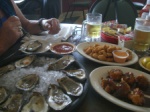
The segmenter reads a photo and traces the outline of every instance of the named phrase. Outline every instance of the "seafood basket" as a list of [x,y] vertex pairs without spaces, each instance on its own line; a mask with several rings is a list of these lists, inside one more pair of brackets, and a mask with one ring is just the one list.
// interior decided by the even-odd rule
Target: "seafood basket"
[[[30,55],[25,54],[14,57],[9,59],[5,62],[1,64],[0,65],[0,91],[6,89],[5,94],[5,100],[0,102],[0,109],[4,110],[15,111],[8,108],[13,104],[8,104],[8,98],[10,103],[12,103],[10,99],[13,99],[13,101],[16,96],[19,100],[18,107],[16,107],[16,110],[21,112],[30,111],[36,111],[31,104],[32,101],[36,104],[37,101],[44,102],[43,104],[39,104],[37,108],[39,110],[42,108],[39,106],[43,105],[43,110],[39,111],[40,112],[70,112],[72,111],[81,103],[85,96],[87,92],[88,88],[88,80],[86,72],[83,66],[76,62],[73,56],[71,55],[59,55],[51,53],[44,53],[42,54],[34,54]],[[70,75],[74,73],[76,75]],[[57,63],[58,65],[60,67],[57,67]],[[25,80],[29,79],[29,81]],[[57,97],[57,99],[53,98]],[[77,73],[77,78],[76,76]],[[22,82],[25,81],[27,82]],[[30,83],[25,83],[28,82]],[[76,89],[71,89],[74,88]]]

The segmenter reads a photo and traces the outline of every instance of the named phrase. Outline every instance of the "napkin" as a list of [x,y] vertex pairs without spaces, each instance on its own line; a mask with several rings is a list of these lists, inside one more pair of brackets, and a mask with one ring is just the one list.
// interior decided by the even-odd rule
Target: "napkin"
[[48,31],[45,31],[43,32],[39,35],[32,35],[28,36],[30,35],[25,36],[23,40],[21,41],[24,42],[31,40],[44,40],[50,43],[59,42],[63,41],[61,40],[65,41],[72,35],[72,31],[74,28],[75,27],[69,24],[61,24],[60,26],[61,30],[56,34],[55,35],[49,34],[48,35]]

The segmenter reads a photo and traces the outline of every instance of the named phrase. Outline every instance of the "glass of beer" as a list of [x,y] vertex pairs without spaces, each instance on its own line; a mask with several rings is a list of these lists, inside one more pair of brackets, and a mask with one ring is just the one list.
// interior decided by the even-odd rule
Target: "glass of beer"
[[94,41],[99,41],[100,39],[101,32],[102,18],[102,14],[98,13],[87,13],[86,15],[86,19],[87,20],[83,21],[82,28],[82,37],[86,39],[85,40],[89,42]]
[[134,36],[133,40],[134,44],[133,45],[133,49],[136,53],[140,55],[141,54],[145,53],[149,50],[150,44],[150,20],[148,20],[140,18],[136,18],[134,32]]

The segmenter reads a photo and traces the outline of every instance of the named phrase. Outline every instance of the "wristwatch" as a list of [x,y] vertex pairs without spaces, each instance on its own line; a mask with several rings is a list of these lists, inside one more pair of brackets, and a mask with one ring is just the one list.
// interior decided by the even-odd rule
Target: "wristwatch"
[[42,18],[38,20],[38,24],[40,28],[40,30],[45,31],[44,27],[43,29],[42,21],[46,19],[44,18]]

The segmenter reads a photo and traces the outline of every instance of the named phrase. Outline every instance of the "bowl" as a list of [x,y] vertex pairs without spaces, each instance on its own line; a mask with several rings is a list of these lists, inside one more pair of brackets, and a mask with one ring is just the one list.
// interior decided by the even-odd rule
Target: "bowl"
[[115,50],[111,53],[113,53],[114,61],[118,63],[122,63],[126,62],[127,59],[129,55],[128,52],[121,50]]
[[101,37],[104,41],[115,44],[118,44],[118,37],[117,36],[113,36],[105,33],[103,32],[101,32]]
[[150,72],[150,56],[146,56],[139,59],[139,65],[144,69]]
[[59,43],[55,43],[51,44],[50,48],[51,52],[55,53],[56,54],[69,54],[75,51],[75,45],[71,43],[67,42],[57,42]]

